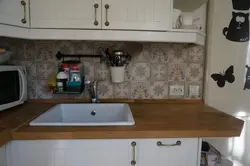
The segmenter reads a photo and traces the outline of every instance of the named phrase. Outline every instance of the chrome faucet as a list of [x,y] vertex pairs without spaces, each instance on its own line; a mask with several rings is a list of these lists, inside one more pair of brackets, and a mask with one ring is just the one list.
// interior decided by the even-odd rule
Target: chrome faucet
[[88,86],[89,84],[89,86],[88,90],[91,98],[92,103],[98,103],[100,102],[98,96],[98,89],[99,81],[97,80],[92,82],[91,81],[87,81],[85,82]]

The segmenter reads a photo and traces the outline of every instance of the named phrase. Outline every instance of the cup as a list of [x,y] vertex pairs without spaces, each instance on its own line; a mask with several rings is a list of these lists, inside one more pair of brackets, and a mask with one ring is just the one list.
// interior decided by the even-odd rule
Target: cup
[[120,66],[122,67],[110,67],[111,75],[111,79],[113,83],[120,83],[124,82],[125,70],[125,66]]

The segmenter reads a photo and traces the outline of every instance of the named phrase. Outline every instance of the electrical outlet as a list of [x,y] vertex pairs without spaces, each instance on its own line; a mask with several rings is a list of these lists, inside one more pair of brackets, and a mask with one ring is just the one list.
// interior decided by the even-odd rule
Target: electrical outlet
[[170,95],[173,96],[184,96],[184,86],[180,85],[171,85],[170,88]]
[[189,96],[199,96],[199,88],[201,88],[197,85],[190,85],[189,88]]

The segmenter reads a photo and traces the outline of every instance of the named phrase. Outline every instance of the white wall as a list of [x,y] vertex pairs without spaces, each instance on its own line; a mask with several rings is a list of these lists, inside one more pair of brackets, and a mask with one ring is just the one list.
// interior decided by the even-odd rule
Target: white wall
[[208,0],[174,0],[174,8],[180,9],[186,12],[190,12],[193,11],[203,5]]
[[[245,80],[245,65],[248,64],[250,65],[250,61],[246,58],[250,59],[250,47],[248,42],[238,43],[240,42],[233,42],[226,39],[222,32],[223,28],[229,25],[232,15],[233,8],[232,7],[232,0],[210,0],[209,7],[208,33],[207,48],[207,59],[205,89],[205,103],[211,106],[231,114],[236,115],[240,112],[247,112],[250,116],[250,90],[243,91]],[[220,88],[217,86],[215,81],[211,78],[211,74],[221,72],[226,70],[230,65],[234,65],[234,72],[236,80],[233,84],[227,83],[224,88]]]

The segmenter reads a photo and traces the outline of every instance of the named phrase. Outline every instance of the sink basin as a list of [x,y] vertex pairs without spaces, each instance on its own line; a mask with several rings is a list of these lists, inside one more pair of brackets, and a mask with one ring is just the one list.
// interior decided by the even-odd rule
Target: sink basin
[[131,110],[128,104],[60,104],[55,106],[35,119],[29,124],[32,126],[127,126],[134,125],[135,123]]

